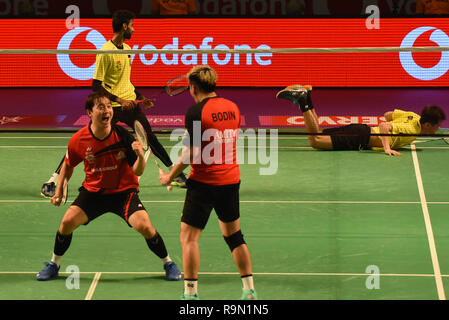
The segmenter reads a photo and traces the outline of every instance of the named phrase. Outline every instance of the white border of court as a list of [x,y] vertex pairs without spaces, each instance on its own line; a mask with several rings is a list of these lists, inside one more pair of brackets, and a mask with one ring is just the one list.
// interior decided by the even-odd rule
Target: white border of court
[[434,237],[432,226],[429,213],[420,170],[419,163],[417,155],[415,143],[412,143],[411,146],[413,163],[414,165],[416,179],[420,198],[421,205],[423,213],[426,229],[432,262],[438,295],[440,300],[446,300],[444,288],[440,268]]

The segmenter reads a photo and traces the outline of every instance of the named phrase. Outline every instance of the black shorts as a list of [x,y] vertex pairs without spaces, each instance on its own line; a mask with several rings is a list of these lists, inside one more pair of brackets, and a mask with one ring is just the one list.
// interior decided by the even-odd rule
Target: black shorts
[[83,186],[79,190],[79,194],[72,204],[72,205],[80,207],[86,214],[89,220],[85,225],[86,225],[91,221],[108,212],[112,212],[123,218],[128,224],[131,228],[131,226],[128,222],[129,218],[135,211],[146,210],[141,202],[135,189],[128,190],[124,192],[112,194],[105,194],[87,191]]
[[225,222],[231,222],[236,220],[240,217],[239,208],[239,189],[240,183],[220,186],[211,185],[188,179],[187,182],[187,190],[181,221],[189,225],[200,229],[204,229],[210,216],[212,209],[214,209],[220,221]]
[[365,124],[352,124],[340,127],[325,129],[324,128],[323,133],[336,134],[349,134],[347,135],[331,135],[332,144],[334,150],[361,150],[370,149],[369,145],[370,135],[371,130],[369,126]]

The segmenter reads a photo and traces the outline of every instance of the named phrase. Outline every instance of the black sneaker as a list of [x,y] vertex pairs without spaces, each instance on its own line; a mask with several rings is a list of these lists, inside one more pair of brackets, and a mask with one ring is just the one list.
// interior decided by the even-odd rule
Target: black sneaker
[[291,85],[280,91],[276,94],[276,98],[279,99],[285,99],[289,100],[300,107],[303,112],[308,110],[307,108],[308,102],[307,104],[308,91],[306,88],[300,85]]

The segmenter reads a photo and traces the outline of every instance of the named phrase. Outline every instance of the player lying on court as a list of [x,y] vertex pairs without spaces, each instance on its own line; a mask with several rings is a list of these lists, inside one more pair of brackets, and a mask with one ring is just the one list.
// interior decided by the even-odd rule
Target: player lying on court
[[181,274],[177,266],[170,258],[162,238],[153,226],[147,213],[138,196],[138,176],[143,173],[146,165],[141,144],[125,129],[117,125],[111,123],[114,111],[109,99],[101,93],[93,93],[87,98],[85,107],[87,114],[91,120],[89,124],[80,130],[71,137],[59,178],[55,195],[51,198],[52,205],[60,206],[64,179],[70,180],[75,166],[84,161],[85,179],[79,191],[79,195],[67,210],[61,222],[56,235],[52,259],[46,265],[36,278],[41,281],[57,278],[62,257],[69,248],[74,230],[82,225],[86,225],[93,220],[107,212],[112,212],[118,215],[143,236],[150,250],[162,260],[167,280],[181,280]]
[[401,155],[401,153],[395,150],[413,142],[417,138],[413,136],[398,137],[400,136],[378,136],[369,134],[397,134],[418,135],[435,134],[440,128],[441,123],[446,119],[444,111],[439,106],[427,106],[422,109],[421,116],[415,113],[404,111],[398,109],[384,113],[386,122],[382,123],[377,127],[370,127],[365,124],[352,124],[345,126],[321,130],[319,126],[319,120],[314,108],[311,95],[312,91],[312,87],[308,85],[303,86],[299,85],[291,85],[282,90],[277,93],[276,97],[280,99],[288,99],[300,108],[303,114],[307,132],[312,133],[328,133],[331,135],[312,135],[308,136],[310,146],[316,149],[325,150],[355,150],[376,149],[383,150],[388,155]]
[[[187,183],[187,191],[181,219],[181,231],[180,236],[182,251],[184,279],[184,292],[181,299],[189,300],[198,299],[198,274],[200,263],[200,254],[198,242],[201,234],[206,225],[212,210],[216,212],[222,234],[229,248],[242,280],[242,299],[257,299],[253,283],[251,257],[240,227],[239,195],[240,177],[239,165],[236,160],[236,142],[238,135],[227,135],[230,139],[220,139],[216,136],[225,136],[225,132],[238,132],[240,125],[240,112],[236,104],[231,101],[217,96],[215,92],[217,77],[216,71],[207,66],[194,66],[187,75],[190,93],[196,104],[187,110],[186,117],[186,127],[188,134],[184,139],[185,147],[170,173],[160,173],[160,180],[162,185],[169,185],[171,180],[191,164],[191,170]],[[200,140],[203,135],[214,133],[214,150],[221,150],[207,154],[201,151],[210,141],[202,141],[196,141],[194,132],[200,129]],[[219,112],[232,114],[235,116],[217,121],[215,115]],[[203,158],[198,160],[194,154],[199,155]]]

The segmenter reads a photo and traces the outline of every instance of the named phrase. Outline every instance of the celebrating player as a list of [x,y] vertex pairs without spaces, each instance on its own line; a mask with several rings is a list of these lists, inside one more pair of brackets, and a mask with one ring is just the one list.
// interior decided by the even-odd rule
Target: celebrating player
[[170,258],[162,238],[153,226],[145,209],[138,196],[138,178],[144,171],[146,165],[141,144],[125,129],[112,123],[114,110],[109,99],[101,93],[93,93],[87,97],[85,108],[87,114],[91,120],[90,124],[81,129],[71,137],[61,171],[55,194],[50,200],[56,207],[61,204],[63,181],[71,177],[75,166],[84,161],[86,175],[78,196],[66,212],[59,226],[55,241],[52,259],[37,276],[37,280],[43,281],[53,279],[57,277],[63,255],[69,248],[74,230],[81,225],[86,225],[93,220],[107,212],[112,212],[118,215],[143,236],[149,248],[153,252],[162,260],[167,280],[180,280],[181,274],[177,266]]
[[[192,168],[187,184],[187,191],[181,221],[181,231],[180,236],[182,251],[184,275],[184,292],[181,299],[198,299],[197,285],[200,256],[198,241],[202,231],[206,225],[212,209],[215,209],[224,239],[229,247],[240,274],[243,285],[242,299],[256,299],[256,293],[254,289],[251,260],[249,251],[240,228],[239,197],[240,174],[239,167],[236,161],[236,144],[240,122],[240,113],[238,107],[233,102],[217,96],[215,92],[217,76],[214,70],[207,66],[194,66],[188,74],[189,86],[190,93],[196,104],[189,109],[186,114],[186,126],[188,134],[185,147],[177,162],[170,172],[160,174],[160,180],[163,185],[168,185],[172,179],[191,164]],[[195,141],[196,132],[199,128],[201,137],[204,133],[215,136],[213,142],[215,153],[209,157],[200,152],[204,145],[209,142]],[[196,155],[207,157],[197,160]],[[228,115],[218,118],[219,113]]]
[[381,124],[377,127],[370,127],[364,124],[352,124],[345,126],[321,130],[319,126],[318,118],[313,105],[311,96],[312,90],[312,86],[291,85],[282,90],[277,93],[276,97],[289,100],[299,107],[303,114],[307,132],[312,133],[328,133],[331,135],[312,135],[308,136],[309,142],[312,147],[316,149],[327,150],[353,150],[376,149],[384,150],[387,155],[401,155],[401,153],[395,150],[413,142],[417,138],[413,136],[377,136],[374,134],[397,134],[418,135],[435,134],[439,129],[441,124],[446,118],[444,111],[439,106],[427,106],[422,109],[421,116],[415,113],[404,111],[397,109],[385,113],[385,118],[387,122]]
[[[114,108],[114,112],[113,123],[120,121],[133,128],[134,121],[137,120],[142,124],[147,133],[148,141],[151,150],[163,163],[167,167],[171,167],[173,164],[168,154],[152,131],[151,127],[146,116],[139,105],[138,101],[142,101],[142,105],[146,109],[152,108],[154,104],[152,100],[145,97],[137,91],[130,80],[131,74],[131,55],[119,54],[120,49],[130,50],[131,48],[124,41],[131,39],[134,29],[133,23],[135,17],[133,13],[125,10],[120,10],[114,13],[112,22],[114,35],[102,48],[102,50],[117,50],[118,54],[98,54],[96,60],[96,65],[92,83],[92,89],[96,92],[101,92],[110,99]],[[56,171],[52,176],[42,187],[42,195],[45,197],[52,197],[56,188],[56,184],[63,161],[62,160]],[[186,176],[181,172],[174,180],[172,185],[176,186],[185,187]]]

